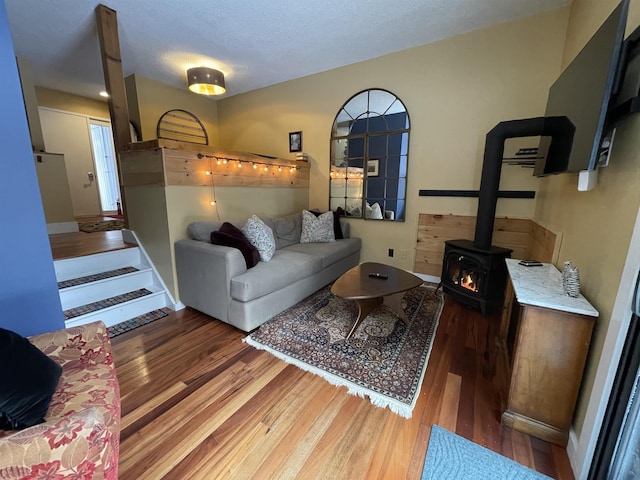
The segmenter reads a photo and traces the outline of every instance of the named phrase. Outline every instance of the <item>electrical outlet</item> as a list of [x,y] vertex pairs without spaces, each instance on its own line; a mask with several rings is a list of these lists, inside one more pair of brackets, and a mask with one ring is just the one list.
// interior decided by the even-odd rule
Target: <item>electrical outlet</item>
[[393,257],[394,255],[394,250],[393,248],[389,248],[388,251],[388,255],[389,257]]
[[401,259],[407,259],[408,255],[408,252],[405,250],[400,250],[398,254],[398,258]]

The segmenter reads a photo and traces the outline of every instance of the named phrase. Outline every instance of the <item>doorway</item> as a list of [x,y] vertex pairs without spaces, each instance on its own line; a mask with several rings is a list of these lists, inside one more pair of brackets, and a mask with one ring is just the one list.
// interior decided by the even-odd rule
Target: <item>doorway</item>
[[105,119],[97,119],[85,115],[47,108],[39,106],[39,111],[45,146],[48,152],[64,154],[65,162],[74,214],[75,217],[96,217],[116,214],[118,210],[119,192],[118,175],[110,122]]
[[108,215],[121,214],[120,203],[120,192],[118,178],[117,164],[116,160],[111,126],[109,122],[102,121],[94,119],[89,119],[89,127],[97,178],[101,209],[103,215]]

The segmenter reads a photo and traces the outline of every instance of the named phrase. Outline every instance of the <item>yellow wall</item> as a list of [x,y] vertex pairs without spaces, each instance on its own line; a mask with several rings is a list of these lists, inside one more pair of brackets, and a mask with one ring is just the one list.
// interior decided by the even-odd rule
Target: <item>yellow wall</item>
[[[350,220],[352,234],[363,238],[362,261],[384,261],[406,269],[412,269],[418,213],[450,213],[476,215],[477,199],[418,197],[419,189],[479,189],[485,134],[501,121],[543,115],[548,88],[559,73],[569,9],[562,9],[459,36],[438,42],[221,100],[218,104],[222,147],[257,152],[287,158],[294,158],[288,150],[288,132],[303,130],[303,150],[310,155],[311,169],[310,207],[327,209],[329,185],[329,139],[334,118],[345,101],[358,91],[369,88],[385,88],[399,96],[407,107],[411,121],[406,222],[402,223]],[[531,171],[515,167],[504,167],[501,187],[509,189],[537,189],[538,180],[531,177]],[[498,215],[532,218],[535,206],[535,200],[502,200],[498,202]],[[387,257],[387,248],[408,252],[407,259]]]
[[[587,403],[592,395],[601,396],[603,391],[592,391],[596,369],[601,361],[609,361],[601,358],[603,343],[608,329],[621,275],[640,202],[640,137],[638,133],[640,126],[640,119],[637,115],[621,123],[617,132],[609,166],[599,170],[598,184],[594,190],[587,192],[577,192],[577,175],[569,174],[541,179],[535,218],[545,224],[553,226],[564,233],[558,261],[571,260],[580,270],[582,294],[601,312],[592,339],[588,363],[574,420],[574,428],[579,439],[582,433]],[[619,2],[615,0],[573,0],[568,28],[564,61],[566,65],[574,57]],[[640,24],[640,1],[633,0],[627,31],[631,30]]]
[[[132,75],[126,79],[130,117],[139,130],[143,140],[151,140],[157,138],[156,132],[158,120],[166,111],[174,109],[183,109],[195,115],[203,123],[209,138],[209,145],[215,146],[219,144],[217,101],[212,98],[190,92],[186,86],[186,78],[184,89],[175,88],[139,75]],[[135,95],[131,95],[131,91],[135,91]]]
[[36,86],[36,95],[39,106],[70,112],[81,114],[107,120],[110,118],[109,108],[107,102],[88,98],[61,91]]

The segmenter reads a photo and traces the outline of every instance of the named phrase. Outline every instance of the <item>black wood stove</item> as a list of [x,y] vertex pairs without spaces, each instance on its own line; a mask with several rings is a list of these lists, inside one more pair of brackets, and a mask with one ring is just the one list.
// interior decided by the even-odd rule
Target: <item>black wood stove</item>
[[540,117],[530,119],[514,120],[500,123],[487,134],[486,139],[474,241],[462,239],[446,241],[441,278],[441,285],[444,291],[463,304],[480,309],[486,315],[488,305],[500,300],[503,296],[507,275],[505,259],[511,256],[512,250],[491,245],[504,149],[504,142],[507,138],[544,135],[552,138],[547,154],[551,156],[570,145],[573,127],[566,117]]
[[500,301],[504,292],[507,273],[504,259],[510,257],[512,250],[494,246],[487,249],[478,249],[473,242],[468,240],[451,240],[445,242],[445,250],[441,282],[444,291],[460,302],[474,308],[480,308],[483,314],[486,315],[488,305]]

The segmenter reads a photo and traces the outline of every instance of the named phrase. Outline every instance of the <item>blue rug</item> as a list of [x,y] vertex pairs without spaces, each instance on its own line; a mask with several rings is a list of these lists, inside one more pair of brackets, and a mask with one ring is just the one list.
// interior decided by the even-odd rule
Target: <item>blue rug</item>
[[421,480],[550,480],[547,476],[540,474],[507,458],[433,424]]

